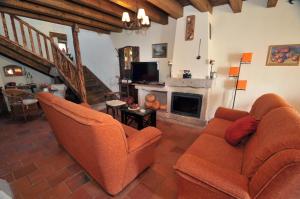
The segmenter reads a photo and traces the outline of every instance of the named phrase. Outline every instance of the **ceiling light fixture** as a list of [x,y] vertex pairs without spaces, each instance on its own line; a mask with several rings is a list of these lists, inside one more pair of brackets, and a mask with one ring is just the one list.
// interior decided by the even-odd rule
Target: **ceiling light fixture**
[[122,20],[125,29],[134,30],[144,29],[150,27],[150,20],[148,16],[146,14],[145,10],[142,8],[138,8],[137,11],[137,15],[131,18],[128,12],[123,12],[122,16]]

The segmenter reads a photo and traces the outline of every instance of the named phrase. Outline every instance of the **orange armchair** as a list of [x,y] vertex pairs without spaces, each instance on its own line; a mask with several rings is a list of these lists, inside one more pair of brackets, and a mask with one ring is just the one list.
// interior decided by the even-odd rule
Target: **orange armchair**
[[58,141],[81,166],[110,194],[114,195],[118,193],[134,179],[140,173],[154,162],[154,150],[161,137],[161,133],[158,129],[151,127],[138,131],[130,127],[122,126],[118,121],[113,119],[110,115],[93,110],[84,106],[75,104],[47,93],[42,93],[37,96],[44,111],[52,129]]

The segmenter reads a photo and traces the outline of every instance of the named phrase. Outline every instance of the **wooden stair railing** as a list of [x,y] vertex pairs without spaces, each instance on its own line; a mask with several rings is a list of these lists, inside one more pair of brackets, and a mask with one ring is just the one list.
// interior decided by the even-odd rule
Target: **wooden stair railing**
[[1,12],[0,13],[1,17],[0,18],[0,28],[2,24],[2,27],[0,33],[0,39],[3,39],[39,57],[39,58],[51,63],[55,66],[59,73],[62,77],[67,85],[84,101],[85,95],[86,94],[82,94],[82,86],[79,80],[79,76],[78,69],[74,63],[66,56],[64,52],[60,50],[58,46],[53,40],[53,39],[38,30],[29,24],[18,17],[17,16]]

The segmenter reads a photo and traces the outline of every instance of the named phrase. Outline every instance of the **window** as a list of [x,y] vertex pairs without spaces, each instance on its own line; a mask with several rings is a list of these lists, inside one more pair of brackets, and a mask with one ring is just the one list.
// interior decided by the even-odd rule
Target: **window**
[[58,42],[58,46],[61,51],[62,49],[62,51],[67,53],[67,44],[66,43],[62,43]]
[[50,32],[49,34],[51,38],[53,38],[56,43],[57,43],[59,48],[64,52],[67,54],[68,54],[67,38],[67,35],[62,33]]

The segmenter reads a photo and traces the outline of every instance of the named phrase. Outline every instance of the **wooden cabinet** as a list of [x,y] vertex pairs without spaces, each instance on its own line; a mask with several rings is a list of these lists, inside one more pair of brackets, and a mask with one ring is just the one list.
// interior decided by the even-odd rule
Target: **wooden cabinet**
[[124,80],[131,79],[131,62],[138,62],[140,61],[139,54],[139,47],[135,46],[127,46],[122,48],[118,49],[119,58],[120,72],[120,79],[119,83],[120,87],[120,96],[122,97],[126,97],[130,96],[134,98],[134,99],[137,104],[138,99],[137,98],[137,91],[134,86],[134,85],[123,82],[121,81]]
[[140,61],[139,54],[139,47],[135,46],[125,46],[127,47],[120,48],[118,51],[119,56],[120,74],[120,79],[130,79],[131,77],[131,62],[138,62]]

